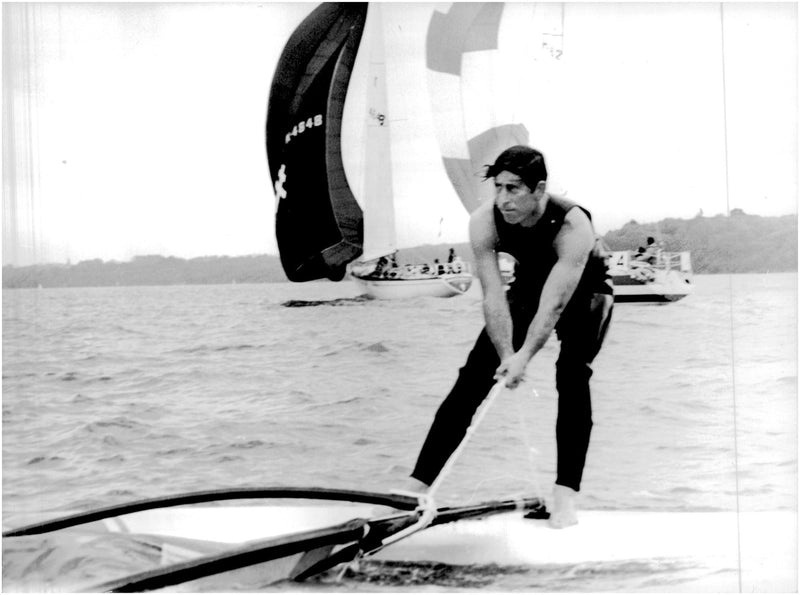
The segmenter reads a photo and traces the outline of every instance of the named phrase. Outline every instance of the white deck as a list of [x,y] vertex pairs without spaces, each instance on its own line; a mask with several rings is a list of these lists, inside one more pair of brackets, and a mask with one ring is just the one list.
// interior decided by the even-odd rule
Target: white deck
[[[487,564],[510,565],[557,565],[644,559],[689,559],[711,567],[740,568],[744,589],[769,590],[768,585],[797,585],[797,514],[789,511],[773,512],[649,512],[583,511],[578,525],[560,530],[551,529],[546,521],[523,519],[521,513],[507,513],[485,519],[467,520],[427,529],[388,547],[377,555],[376,559],[406,561],[426,561],[460,565]],[[105,522],[109,530],[160,534],[219,542],[234,543],[336,524],[358,516],[371,516],[371,506],[324,505],[296,507],[209,507],[148,511]]]

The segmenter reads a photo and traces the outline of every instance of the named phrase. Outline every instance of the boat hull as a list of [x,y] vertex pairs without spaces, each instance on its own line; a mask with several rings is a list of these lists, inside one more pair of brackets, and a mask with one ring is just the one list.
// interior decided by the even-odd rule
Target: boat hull
[[386,300],[395,299],[408,299],[418,297],[451,297],[462,295],[470,288],[473,278],[471,274],[450,274],[416,279],[412,278],[395,278],[391,279],[375,278],[366,278],[353,275],[353,279],[363,292],[373,298]]
[[694,287],[690,280],[678,276],[674,279],[658,280],[643,282],[637,281],[627,276],[612,276],[614,287],[614,303],[644,303],[665,304],[674,302],[682,299],[693,293]]
[[[732,584],[715,584],[715,591],[738,591],[740,586],[746,590],[792,591],[797,585],[796,557],[797,515],[794,511],[732,513],[728,512],[598,511],[583,511],[578,525],[561,530],[552,530],[544,520],[525,519],[522,512],[503,513],[487,519],[463,520],[427,529],[386,547],[371,558],[382,561],[460,565],[539,566],[616,563],[637,560],[685,560],[700,569],[739,568],[742,575],[728,573],[721,579]],[[80,544],[107,536],[126,536],[140,543],[149,543],[161,552],[161,565],[190,560],[258,540],[294,533],[301,529],[320,530],[352,519],[373,516],[373,506],[327,504],[308,506],[205,506],[144,511],[96,522],[72,531]],[[199,591],[230,590],[230,585],[255,589],[286,578],[340,547],[320,545],[315,551],[288,553],[285,557],[180,585],[180,590]],[[21,538],[20,546],[30,556],[33,539],[39,538],[45,551],[53,548],[46,535]],[[65,586],[28,575],[27,588],[35,582],[51,591]],[[4,539],[4,560],[14,560],[14,548]],[[68,591],[87,586],[77,581],[66,585]],[[4,576],[5,584],[18,586],[16,577]],[[53,571],[60,571],[68,560],[61,560]]]
[[[51,519],[17,517],[3,533],[3,583],[24,591],[92,591],[135,592],[163,589],[197,592],[240,590],[252,591],[283,580],[303,580],[355,559],[362,553],[374,553],[422,528],[520,510],[546,514],[541,500],[533,497],[495,500],[461,506],[438,508],[432,516],[418,508],[419,503],[412,496],[314,488],[246,488],[242,490],[214,490],[139,501]],[[270,505],[204,506],[186,507],[192,503],[252,499],[258,492],[262,498],[277,498]],[[286,504],[286,497],[305,504]],[[48,560],[47,564],[31,563],[31,559]]]
[[612,252],[609,259],[609,270],[614,288],[615,303],[641,303],[668,304],[682,299],[693,293],[692,272],[689,252],[671,253],[661,253],[656,263],[651,264],[634,259],[631,253],[626,251]]

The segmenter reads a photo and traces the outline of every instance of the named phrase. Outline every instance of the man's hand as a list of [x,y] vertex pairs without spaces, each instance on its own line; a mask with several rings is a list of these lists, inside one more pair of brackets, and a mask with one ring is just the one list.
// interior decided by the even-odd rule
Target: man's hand
[[523,352],[517,352],[502,361],[495,373],[494,379],[498,380],[505,378],[507,387],[513,389],[525,380],[525,370],[530,359]]

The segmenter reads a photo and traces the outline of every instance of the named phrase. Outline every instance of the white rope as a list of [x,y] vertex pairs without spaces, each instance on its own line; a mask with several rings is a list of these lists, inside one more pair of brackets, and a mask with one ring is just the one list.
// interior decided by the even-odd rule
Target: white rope
[[[522,437],[522,448],[528,463],[523,467],[528,470],[525,474],[523,494],[530,496],[532,494],[541,498],[545,498],[545,492],[543,488],[543,479],[544,474],[541,467],[541,451],[534,446],[530,437],[533,433],[528,419],[530,408],[523,406],[527,396],[527,390],[523,392],[523,384],[514,392],[518,393],[512,400],[517,411],[517,420],[518,432]],[[510,479],[512,484],[520,481],[520,474],[501,473],[497,475],[487,476],[473,484],[466,502],[471,503],[478,500],[478,494],[483,487],[489,484],[496,485]],[[534,400],[539,400],[539,395],[536,389],[531,387],[530,392]],[[508,498],[513,498],[515,494],[509,494]]]
[[[518,419],[521,429],[524,445],[531,471],[532,471],[529,482],[535,495],[544,498],[545,494],[543,489],[541,480],[542,474],[540,466],[540,451],[532,445],[530,438],[531,433],[520,400],[517,399],[516,404],[518,411]],[[535,388],[531,388],[531,392],[534,400],[537,401],[541,398]]]
[[466,433],[460,444],[448,459],[437,477],[431,485],[427,493],[428,497],[432,499],[451,469],[491,407],[494,401],[503,391],[506,382],[505,378],[501,378],[493,387],[484,401],[469,427],[467,428]]
[[434,498],[435,494],[459,457],[469,440],[475,432],[496,399],[505,387],[505,377],[496,383],[487,396],[475,416],[460,444],[450,456],[427,492],[418,494],[408,492],[404,494],[417,497],[419,504],[417,509],[421,514],[417,522],[401,531],[390,536],[382,543],[381,547],[370,553],[374,553],[387,546],[426,528],[435,518],[437,509]]

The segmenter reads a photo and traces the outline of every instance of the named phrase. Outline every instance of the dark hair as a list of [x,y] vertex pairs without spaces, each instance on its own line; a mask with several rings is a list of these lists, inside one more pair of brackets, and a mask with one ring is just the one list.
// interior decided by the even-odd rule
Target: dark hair
[[493,165],[487,165],[484,179],[494,178],[504,170],[517,175],[533,192],[540,181],[547,181],[547,173],[544,156],[541,152],[527,146],[517,145],[504,150],[498,157]]
[[652,237],[647,237],[647,243],[649,244],[653,244],[655,241],[656,240]]

